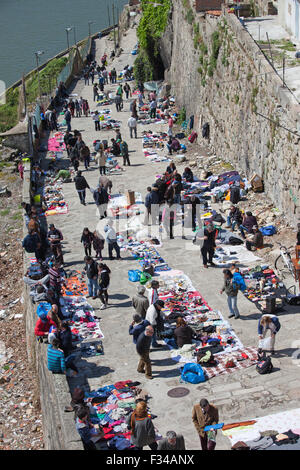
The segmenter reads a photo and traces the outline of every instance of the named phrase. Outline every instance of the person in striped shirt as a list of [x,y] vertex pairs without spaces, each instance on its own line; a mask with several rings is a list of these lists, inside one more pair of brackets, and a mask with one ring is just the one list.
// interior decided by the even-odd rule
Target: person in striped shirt
[[48,345],[47,353],[48,363],[48,370],[52,372],[53,373],[58,373],[65,374],[66,372],[66,366],[64,352],[60,349],[59,348],[60,344],[59,340],[54,338],[51,342],[53,343]]

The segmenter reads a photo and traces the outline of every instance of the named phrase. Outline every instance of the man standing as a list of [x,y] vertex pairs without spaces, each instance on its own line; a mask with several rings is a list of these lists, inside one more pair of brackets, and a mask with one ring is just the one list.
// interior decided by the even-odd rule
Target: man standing
[[107,215],[107,206],[109,198],[107,192],[102,186],[98,186],[98,187],[93,193],[93,197],[97,206],[99,214],[100,220],[104,219]]
[[216,445],[215,437],[216,431],[204,431],[204,427],[211,425],[218,424],[219,418],[218,409],[214,405],[210,404],[207,399],[201,399],[199,404],[194,405],[192,413],[192,419],[199,436],[202,450],[214,450]]
[[121,259],[119,246],[117,242],[117,238],[116,233],[113,227],[112,226],[107,224],[104,228],[104,232],[106,232],[106,240],[108,244],[108,249],[109,259],[112,260],[114,259],[113,254],[113,249],[115,249],[117,255],[117,259]]
[[141,316],[142,319],[145,319],[147,310],[149,306],[149,302],[148,298],[144,295],[145,291],[146,290],[144,286],[139,285],[137,288],[137,293],[132,299],[132,305],[134,308],[137,314]]
[[86,205],[85,201],[86,195],[86,188],[90,188],[84,176],[82,176],[82,172],[80,171],[78,171],[76,176],[74,179],[76,189],[78,193],[81,204]]
[[145,318],[153,328],[152,344],[152,348],[153,347],[157,348],[163,346],[158,343],[157,342],[157,332],[164,329],[161,326],[163,322],[163,315],[161,311],[164,306],[164,302],[161,300],[157,300],[154,304],[150,305],[148,309],[147,308],[146,318]]
[[127,163],[129,167],[130,165],[129,154],[128,147],[127,143],[123,140],[122,139],[120,146],[121,155],[123,158],[123,165],[126,166],[126,162]]
[[98,285],[98,265],[95,260],[93,260],[90,256],[86,256],[85,259],[86,264],[84,270],[86,272],[88,281],[88,285],[89,297],[91,297],[94,299],[98,298],[97,297]]
[[49,229],[50,229],[48,233],[48,242],[49,240],[51,250],[56,260],[59,261],[62,265],[64,262],[62,252],[61,241],[63,240],[63,236],[61,231],[59,229],[55,228],[54,224],[50,224]]
[[132,115],[128,120],[128,125],[130,132],[130,136],[132,139],[133,135],[133,131],[135,135],[135,138],[137,138],[137,123],[136,118]]
[[157,103],[155,99],[153,99],[150,103],[150,118],[151,118],[155,119],[156,117],[156,113]]
[[203,246],[202,246],[201,250],[204,268],[208,268],[207,263],[207,254],[208,256],[208,261],[211,265],[212,266],[216,266],[213,262],[213,258],[216,245],[215,242],[216,234],[216,230],[213,225],[214,224],[209,224],[206,229],[205,227],[204,230],[204,237],[199,238],[199,240],[204,240]]
[[147,326],[144,332],[140,334],[137,340],[136,347],[137,352],[140,357],[140,359],[137,370],[140,373],[145,373],[145,377],[148,379],[153,379],[152,374],[151,362],[149,356],[151,341],[154,332],[152,326]]
[[65,121],[66,121],[67,129],[70,133],[71,129],[71,113],[69,109],[67,109],[64,115]]

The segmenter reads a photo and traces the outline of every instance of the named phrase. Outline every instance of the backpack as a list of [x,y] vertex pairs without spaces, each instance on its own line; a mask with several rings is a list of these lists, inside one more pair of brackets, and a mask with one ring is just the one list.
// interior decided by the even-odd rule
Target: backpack
[[194,131],[193,131],[188,138],[189,142],[192,143],[197,139],[198,134]]
[[233,186],[230,190],[230,202],[234,203],[232,204],[237,204],[240,200],[240,188],[236,186]]
[[263,356],[258,355],[258,361],[256,367],[256,371],[261,375],[269,373],[271,373],[273,369],[273,365],[269,356],[267,357],[265,353],[264,354]]
[[268,225],[270,226],[261,227],[260,229],[260,233],[261,232],[263,236],[273,236],[271,235],[276,234],[276,227],[272,225]]

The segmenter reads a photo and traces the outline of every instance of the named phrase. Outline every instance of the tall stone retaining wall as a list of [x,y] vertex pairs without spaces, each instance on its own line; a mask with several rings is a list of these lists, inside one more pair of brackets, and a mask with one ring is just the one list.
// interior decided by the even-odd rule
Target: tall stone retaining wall
[[[299,206],[300,192],[299,138],[291,132],[300,132],[300,117],[299,106],[293,95],[288,89],[283,87],[283,83],[256,43],[242,25],[235,15],[224,12],[221,17],[194,13],[193,23],[189,24],[186,18],[186,11],[181,0],[174,0],[168,26],[161,40],[161,54],[166,71],[165,78],[172,86],[178,106],[186,108],[187,116],[195,115],[195,129],[200,137],[202,124],[207,121],[210,125],[210,144],[215,153],[221,158],[231,163],[248,177],[257,172],[264,180],[266,192],[276,206],[283,212],[290,223],[295,224],[300,216]],[[214,67],[210,68],[215,44],[212,36],[214,32],[218,32],[221,45]],[[198,41],[194,38],[198,27]]]
[[[47,362],[47,344],[42,344],[38,343],[34,334],[34,329],[37,319],[36,309],[37,305],[32,303],[30,296],[29,287],[25,285],[23,294],[24,302],[24,310],[26,329],[26,340],[28,357],[30,362],[37,372],[38,382],[40,393],[40,399],[43,418],[43,429],[45,450],[83,450],[82,442],[75,428],[74,421],[74,413],[64,413],[64,407],[70,405],[70,392],[66,375],[54,374],[48,371]],[[26,164],[23,187],[23,201],[30,203],[30,164]],[[25,252],[24,257],[24,274],[29,266],[29,260],[30,256]],[[24,223],[24,236],[28,233]]]

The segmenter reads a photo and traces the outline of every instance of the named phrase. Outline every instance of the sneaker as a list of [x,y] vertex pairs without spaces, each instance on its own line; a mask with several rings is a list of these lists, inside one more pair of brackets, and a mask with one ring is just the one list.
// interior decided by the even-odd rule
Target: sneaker
[[142,373],[145,374],[145,373],[144,369],[143,371],[137,370],[138,373]]
[[235,316],[234,314],[231,314],[227,317],[230,318],[231,318]]
[[144,375],[146,376],[144,377],[150,380],[151,380],[154,378],[151,376]]
[[204,268],[208,269],[208,266],[207,265],[203,265]]
[[100,310],[106,309],[106,305],[104,304],[102,304],[100,308]]
[[96,295],[91,298],[94,299],[94,300],[98,298],[97,297]]
[[235,315],[235,319],[239,319],[240,317],[240,315],[236,316]]

